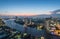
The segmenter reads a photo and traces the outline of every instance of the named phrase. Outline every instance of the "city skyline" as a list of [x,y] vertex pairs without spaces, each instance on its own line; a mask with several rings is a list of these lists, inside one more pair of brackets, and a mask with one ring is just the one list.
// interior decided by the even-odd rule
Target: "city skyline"
[[60,9],[60,0],[0,0],[0,15],[18,15],[18,16],[22,15],[25,16],[23,15],[27,16],[32,15],[36,15],[47,14],[48,15],[52,13],[50,12],[58,9]]

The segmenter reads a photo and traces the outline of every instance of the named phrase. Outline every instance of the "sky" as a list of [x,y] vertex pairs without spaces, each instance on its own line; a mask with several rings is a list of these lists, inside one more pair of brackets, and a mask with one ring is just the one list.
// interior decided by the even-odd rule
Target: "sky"
[[0,0],[0,15],[37,15],[41,14],[39,15],[44,14],[48,14],[48,15],[52,13],[50,12],[58,9],[60,9],[60,0]]

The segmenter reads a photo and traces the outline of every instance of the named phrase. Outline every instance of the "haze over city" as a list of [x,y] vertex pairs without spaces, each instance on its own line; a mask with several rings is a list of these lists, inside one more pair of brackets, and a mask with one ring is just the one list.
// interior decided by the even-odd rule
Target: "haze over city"
[[0,0],[0,39],[60,39],[60,0]]
[[51,12],[55,10],[60,9],[60,0],[0,0],[0,15],[12,15],[23,16],[27,16],[36,15],[47,14],[47,15],[51,14]]

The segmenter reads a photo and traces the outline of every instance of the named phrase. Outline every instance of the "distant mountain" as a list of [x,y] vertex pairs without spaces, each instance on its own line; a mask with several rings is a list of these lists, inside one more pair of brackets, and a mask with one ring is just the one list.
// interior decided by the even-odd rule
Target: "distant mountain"
[[[60,9],[56,10],[51,13],[53,14],[59,14],[60,12]],[[58,12],[59,12],[59,13],[58,13]]]
[[37,15],[32,17],[34,17],[45,18],[47,18],[51,16],[49,15],[44,14],[42,15]]
[[52,17],[56,17],[60,18],[60,9],[53,11],[51,15]]
[[46,18],[51,17],[51,16],[55,18],[55,17],[60,18],[60,9],[56,10],[55,10],[51,12],[51,15],[47,15],[45,14],[33,16],[34,17]]
[[[55,17],[60,18],[60,9],[56,10],[55,10],[51,12],[53,14],[48,15],[44,14],[40,15],[28,16],[17,16],[20,18],[27,17],[31,18],[29,17],[33,17],[38,18],[36,17],[41,18],[47,18],[53,16],[51,17]],[[0,18],[15,18],[15,16],[1,16],[0,14]]]

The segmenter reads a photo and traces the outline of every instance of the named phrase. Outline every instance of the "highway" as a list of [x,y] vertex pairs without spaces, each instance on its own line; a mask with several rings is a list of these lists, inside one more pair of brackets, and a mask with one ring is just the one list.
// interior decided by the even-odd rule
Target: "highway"
[[[16,30],[21,32],[24,33],[25,31],[25,27],[24,29],[23,25],[18,24],[13,21],[15,20],[4,20],[5,24],[9,27],[13,29],[17,29]],[[45,30],[37,30],[34,28],[27,27],[26,31],[27,33],[32,35],[33,36],[41,37],[42,36],[46,36]]]

